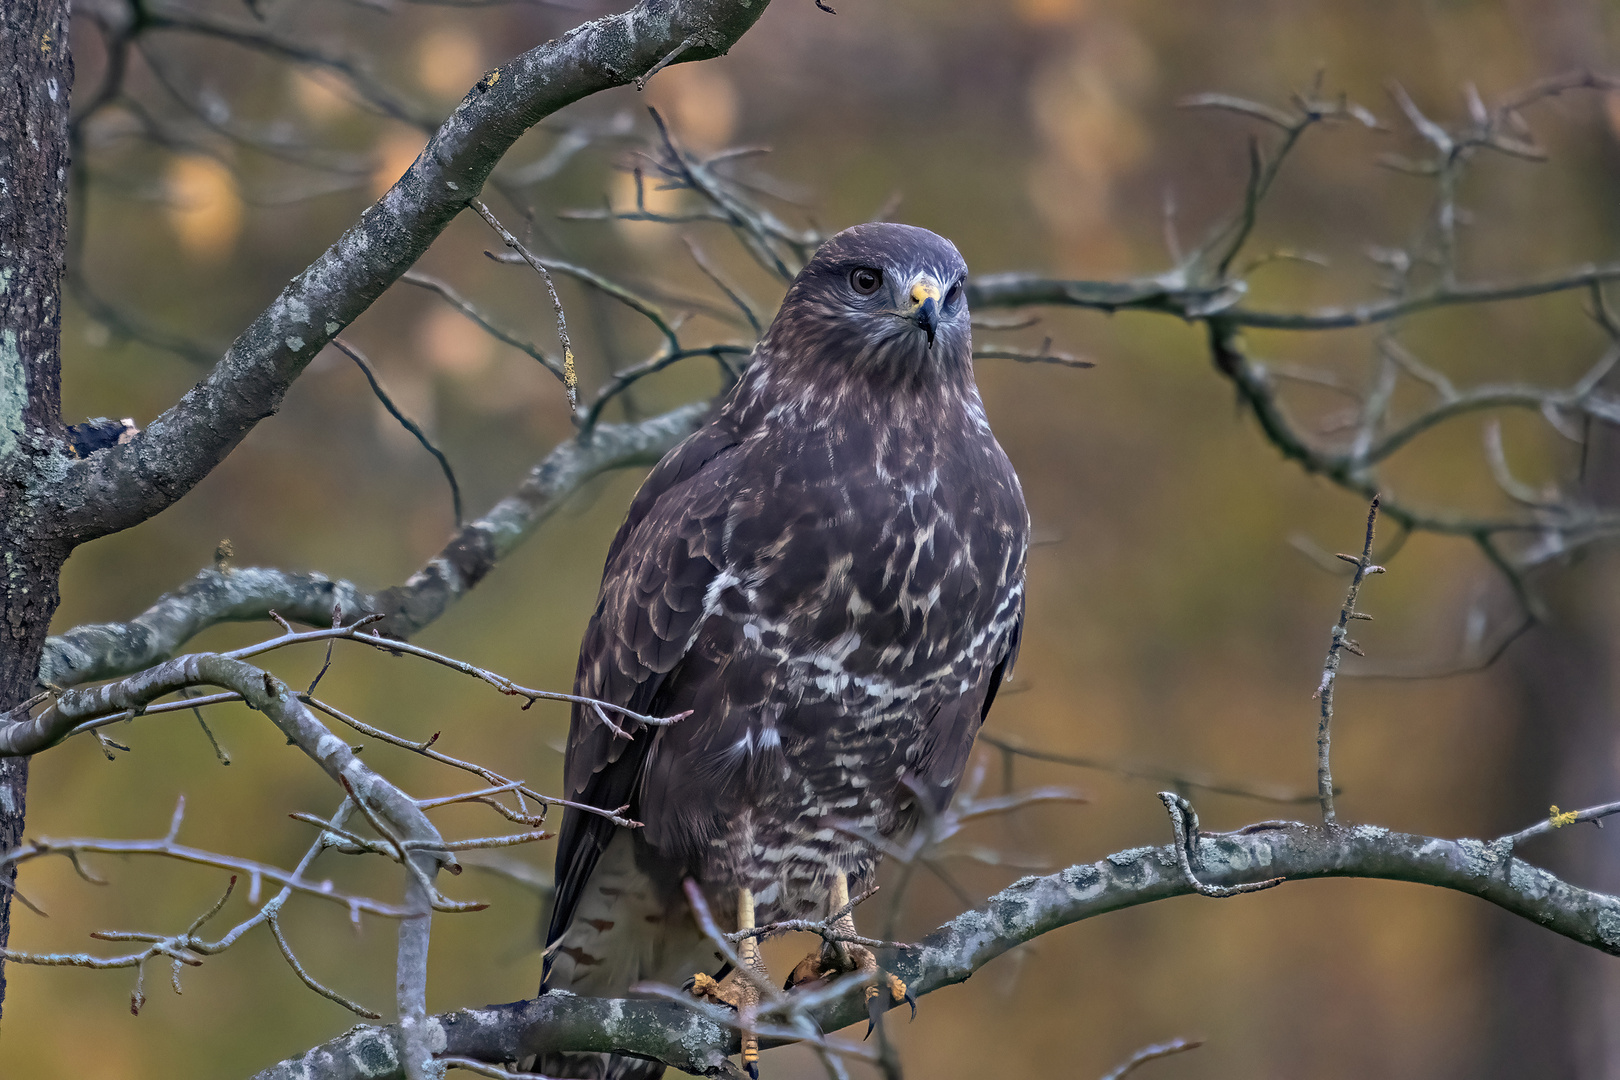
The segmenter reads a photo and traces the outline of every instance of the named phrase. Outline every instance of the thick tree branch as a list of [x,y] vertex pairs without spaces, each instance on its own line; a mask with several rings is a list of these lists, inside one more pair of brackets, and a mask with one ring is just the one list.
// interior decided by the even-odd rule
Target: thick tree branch
[[[1056,928],[1123,908],[1195,893],[1198,883],[1230,887],[1279,878],[1361,877],[1428,884],[1477,896],[1572,939],[1614,955],[1620,955],[1620,898],[1582,889],[1512,856],[1511,841],[1450,840],[1394,832],[1374,826],[1313,826],[1296,823],[1267,823],[1234,833],[1200,835],[1192,847],[1196,881],[1182,871],[1174,845],[1130,849],[1044,877],[1027,877],[933,932],[917,948],[894,955],[884,963],[918,995],[964,981],[993,958]],[[581,998],[553,992],[534,1000],[431,1017],[429,1039],[441,1054],[507,1062],[540,1051],[614,1051],[654,1057],[689,1072],[714,1075],[725,1068],[723,1054],[737,1050],[737,1032],[690,1008],[662,1002]],[[379,1080],[401,1076],[389,1028],[357,1027],[335,1040],[257,1074],[253,1080]],[[864,991],[858,980],[812,1011],[821,1031],[831,1031],[867,1018]]]
[[972,307],[1070,306],[1105,311],[1138,310],[1166,312],[1194,321],[1217,313],[1234,326],[1301,331],[1339,330],[1380,323],[1447,306],[1491,303],[1584,289],[1596,284],[1620,279],[1620,264],[1587,264],[1519,281],[1450,284],[1419,294],[1362,303],[1346,307],[1328,307],[1296,312],[1271,311],[1235,306],[1247,291],[1247,281],[1235,278],[1210,286],[1193,285],[1177,270],[1155,277],[1122,282],[1052,279],[1035,274],[1011,273],[988,275],[969,282],[969,298]]
[[189,491],[262,419],[276,412],[287,389],[326,342],[365,310],[414,263],[452,219],[475,198],[505,151],[530,127],[563,106],[595,92],[632,81],[687,41],[680,63],[722,55],[760,17],[768,0],[748,4],[716,0],[643,0],[631,11],[598,19],[522,55],[486,77],[464,99],[403,177],[249,326],[208,376],[129,444],[66,464],[52,489],[53,510],[46,521],[66,539],[76,543],[126,528],[155,514]]
[[1112,313],[1124,310],[1141,310],[1174,314],[1187,320],[1230,309],[1246,293],[1246,283],[1236,280],[1209,287],[1194,286],[1181,271],[1171,271],[1162,275],[1119,282],[1059,279],[1026,273],[991,274],[969,279],[967,290],[970,309],[981,312],[990,308],[1041,306],[1072,306]]
[[634,424],[597,424],[588,435],[567,439],[536,464],[522,484],[483,516],[465,525],[436,556],[403,584],[371,594],[350,582],[272,568],[208,568],[131,621],[83,625],[47,640],[39,671],[39,684],[65,687],[89,681],[127,676],[169,659],[192,637],[218,622],[261,620],[273,610],[283,617],[313,625],[328,625],[336,608],[345,624],[372,613],[385,615],[380,631],[406,639],[443,614],[549,517],[566,498],[593,477],[612,469],[653,463],[695,428],[710,407],[701,401]]

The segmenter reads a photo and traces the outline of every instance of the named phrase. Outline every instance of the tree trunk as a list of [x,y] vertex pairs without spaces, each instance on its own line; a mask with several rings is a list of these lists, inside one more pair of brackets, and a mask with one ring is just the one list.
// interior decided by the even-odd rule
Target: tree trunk
[[[50,465],[62,457],[64,433],[60,414],[60,309],[67,220],[69,97],[73,79],[68,0],[7,0],[0,42],[0,575],[0,713],[32,694],[44,639],[58,602],[58,577],[70,546],[39,510],[38,496],[48,483]],[[23,837],[28,761],[22,758],[0,762],[0,850],[12,850]],[[13,866],[0,871],[0,949],[9,943]],[[5,999],[4,967],[0,965],[0,1007]]]

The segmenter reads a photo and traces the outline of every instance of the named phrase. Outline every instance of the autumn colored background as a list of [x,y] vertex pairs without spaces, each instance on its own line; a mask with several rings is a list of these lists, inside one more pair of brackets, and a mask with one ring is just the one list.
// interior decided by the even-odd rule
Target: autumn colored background
[[[1615,6],[1594,0],[1389,2],[1044,0],[842,0],[834,17],[807,0],[778,0],[730,55],[575,105],[520,142],[508,165],[536,161],[569,125],[625,115],[632,137],[602,142],[531,190],[540,249],[722,306],[672,228],[557,220],[556,211],[632,200],[633,180],[613,166],[652,129],[643,107],[656,104],[691,148],[768,143],[767,171],[828,230],[865,219],[899,196],[894,216],[952,237],[977,273],[1023,268],[1098,279],[1165,268],[1164,208],[1193,240],[1241,197],[1251,121],[1176,107],[1186,94],[1213,89],[1275,102],[1325,76],[1390,125],[1311,132],[1266,208],[1255,248],[1321,252],[1328,267],[1284,261],[1255,274],[1258,299],[1277,308],[1376,296],[1367,245],[1403,243],[1425,213],[1429,186],[1376,161],[1416,146],[1384,89],[1396,80],[1434,117],[1462,116],[1466,83],[1489,98],[1571,66],[1620,71]],[[1309,791],[1314,781],[1315,685],[1344,587],[1290,543],[1300,536],[1331,552],[1357,545],[1366,506],[1281,460],[1210,366],[1199,332],[1164,316],[1068,313],[1024,331],[978,331],[979,342],[1054,343],[1098,362],[1090,372],[985,360],[978,375],[993,423],[1024,482],[1038,536],[1022,660],[990,728],[1053,750]],[[1618,963],[1461,895],[1388,882],[1314,881],[1225,902],[1185,897],[1058,930],[923,1002],[916,1022],[892,1024],[912,1077],[1096,1077],[1140,1045],[1176,1035],[1207,1040],[1196,1053],[1146,1067],[1162,1078],[1620,1077]],[[129,87],[148,108],[222,153],[155,148],[117,108],[93,124],[74,225],[96,290],[215,353],[412,161],[424,136],[361,107],[337,80],[215,41],[169,34],[146,39],[169,81],[193,101],[228,103],[232,124],[304,136],[351,171],[321,174],[210,139],[137,57]],[[1554,615],[1487,673],[1430,681],[1350,681],[1341,686],[1335,757],[1341,818],[1445,836],[1492,836],[1617,795],[1615,558],[1599,554],[1540,578]],[[437,466],[375,403],[356,368],[330,348],[222,468],[166,514],[80,551],[66,569],[58,627],[131,616],[194,573],[228,537],[240,564],[319,570],[375,589],[403,580],[443,544],[452,520]],[[300,986],[262,930],[169,988],[167,967],[153,964],[140,1017],[129,1015],[130,973],[10,966],[0,1076],[121,1080],[242,1076],[349,1027],[353,1017]],[[194,720],[175,713],[111,732],[134,749],[111,764],[84,738],[37,757],[30,794],[31,835],[160,836],[182,792],[188,841],[290,866],[313,835],[290,812],[330,813],[340,794],[256,714],[229,706],[209,717],[233,764],[222,766]],[[347,333],[456,465],[471,513],[482,511],[571,429],[556,381],[426,292],[399,284]],[[1620,99],[1568,96],[1531,113],[1552,163],[1486,160],[1465,184],[1464,276],[1517,276],[1617,253]],[[607,543],[641,474],[598,480],[419,641],[534,685],[567,689]],[[381,81],[441,116],[489,68],[600,10],[516,4],[478,10],[287,1],[266,6],[270,26],[331,50],[368,56]],[[341,646],[322,696],[369,721],[556,791],[567,713],[553,705],[527,711],[459,675]],[[1025,873],[1170,838],[1152,782],[1023,761],[1016,782],[1078,785],[1091,802],[1030,811],[968,837],[1002,861],[949,863],[976,899]],[[1363,592],[1369,667],[1445,666],[1464,652],[1468,612],[1508,618],[1502,583],[1464,542],[1416,536]],[[84,950],[91,929],[180,931],[224,886],[215,872],[102,857],[103,889],[50,862],[29,864],[19,884],[50,918],[17,909],[13,949]],[[1414,319],[1403,340],[1455,380],[1570,381],[1602,345],[1574,295]],[[509,879],[471,870],[445,889],[493,902],[488,912],[437,918],[429,1006],[436,1010],[530,996],[539,978],[536,893]],[[64,317],[64,414],[151,420],[206,370],[192,361],[126,341],[74,303]],[[287,931],[312,974],[383,1012],[392,1000],[393,927],[308,900],[291,903]],[[483,257],[499,241],[464,214],[421,265],[545,345],[556,338],[534,275]],[[1393,472],[1406,497],[1486,509],[1499,503],[1469,421],[1413,445]],[[627,309],[562,284],[586,385],[651,353],[657,338]],[[1541,839],[1524,853],[1583,884],[1615,890],[1620,833],[1586,828]],[[1252,336],[1261,355],[1359,376],[1372,355],[1368,333]],[[1567,475],[1577,455],[1530,418],[1506,417],[1509,454],[1525,480]],[[696,360],[638,386],[625,403],[638,416],[715,391],[714,367]],[[685,229],[769,312],[781,294],[715,226]],[[420,796],[466,789],[458,775],[376,745],[365,756]],[[1207,828],[1313,812],[1192,792]],[[919,878],[901,934],[919,934],[965,906],[935,878]],[[103,53],[89,24],[75,25],[80,98],[99,80]],[[355,888],[392,889],[390,873],[328,856],[324,871]],[[772,1080],[820,1074],[807,1053],[768,1053]],[[271,665],[295,684],[320,666],[314,648]],[[268,625],[216,629],[196,648],[254,641]],[[493,814],[445,815],[450,833],[498,832]],[[1299,390],[1294,407],[1327,423],[1340,402]],[[549,842],[516,853],[549,874]],[[239,893],[214,928],[251,910]]]

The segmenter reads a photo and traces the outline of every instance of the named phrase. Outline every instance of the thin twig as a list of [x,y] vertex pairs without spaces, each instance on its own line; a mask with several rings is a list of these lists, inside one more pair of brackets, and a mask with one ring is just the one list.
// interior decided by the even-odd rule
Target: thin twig
[[1552,807],[1548,817],[1518,832],[1499,838],[1495,843],[1512,848],[1526,840],[1548,833],[1556,829],[1583,822],[1596,822],[1620,812],[1620,802],[1613,802],[1577,811],[1560,812],[1556,806]]
[[1202,1040],[1192,1040],[1177,1038],[1161,1044],[1150,1045],[1137,1050],[1131,1057],[1103,1076],[1100,1080],[1121,1080],[1141,1065],[1151,1061],[1196,1049],[1202,1045]]
[[453,469],[447,457],[432,441],[421,427],[401,410],[382,386],[370,364],[359,350],[339,337],[332,340],[332,344],[350,358],[362,371],[373,393],[388,412],[403,427],[436,459],[451,491],[455,526],[459,530],[463,524],[463,506],[460,488]]
[[1202,881],[1196,876],[1193,861],[1199,855],[1199,830],[1197,816],[1188,800],[1175,792],[1161,792],[1158,796],[1165,806],[1172,822],[1177,863],[1185,880],[1199,894],[1214,898],[1227,898],[1273,888],[1287,880],[1282,876],[1260,881],[1227,886],[1214,885]]
[[474,200],[471,204],[477,213],[500,235],[507,246],[522,256],[527,263],[541,275],[551,300],[560,341],[563,348],[563,380],[571,411],[578,411],[578,382],[574,356],[566,324],[564,309],[549,271],[542,261],[534,257],[496,217],[481,200]]
[[1162,767],[1125,764],[1104,759],[1059,753],[1031,746],[1018,738],[998,732],[981,731],[977,740],[995,747],[1005,755],[1025,757],[1030,759],[1108,772],[1131,779],[1168,782],[1182,788],[1282,804],[1314,803],[1318,800],[1315,792],[1299,792],[1280,786],[1246,784]]
[[1337,557],[1354,565],[1355,569],[1337,622],[1334,628],[1323,669],[1322,678],[1314,696],[1320,700],[1320,718],[1318,736],[1318,795],[1325,824],[1335,824],[1334,793],[1330,762],[1330,748],[1334,690],[1342,652],[1347,650],[1363,655],[1359,646],[1347,633],[1351,620],[1371,618],[1355,609],[1355,605],[1360,586],[1366,575],[1384,573],[1384,568],[1373,563],[1372,556],[1375,529],[1379,508],[1379,496],[1374,495],[1369,508],[1363,551],[1359,557],[1343,555]]

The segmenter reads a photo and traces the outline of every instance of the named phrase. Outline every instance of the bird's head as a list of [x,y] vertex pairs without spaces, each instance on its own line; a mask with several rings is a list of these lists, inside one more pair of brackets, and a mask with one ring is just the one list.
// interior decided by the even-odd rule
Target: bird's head
[[953,243],[927,230],[902,224],[872,223],[848,228],[824,242],[791,285],[767,339],[770,353],[794,355],[801,361],[906,381],[968,371],[972,343],[965,294],[966,265]]

